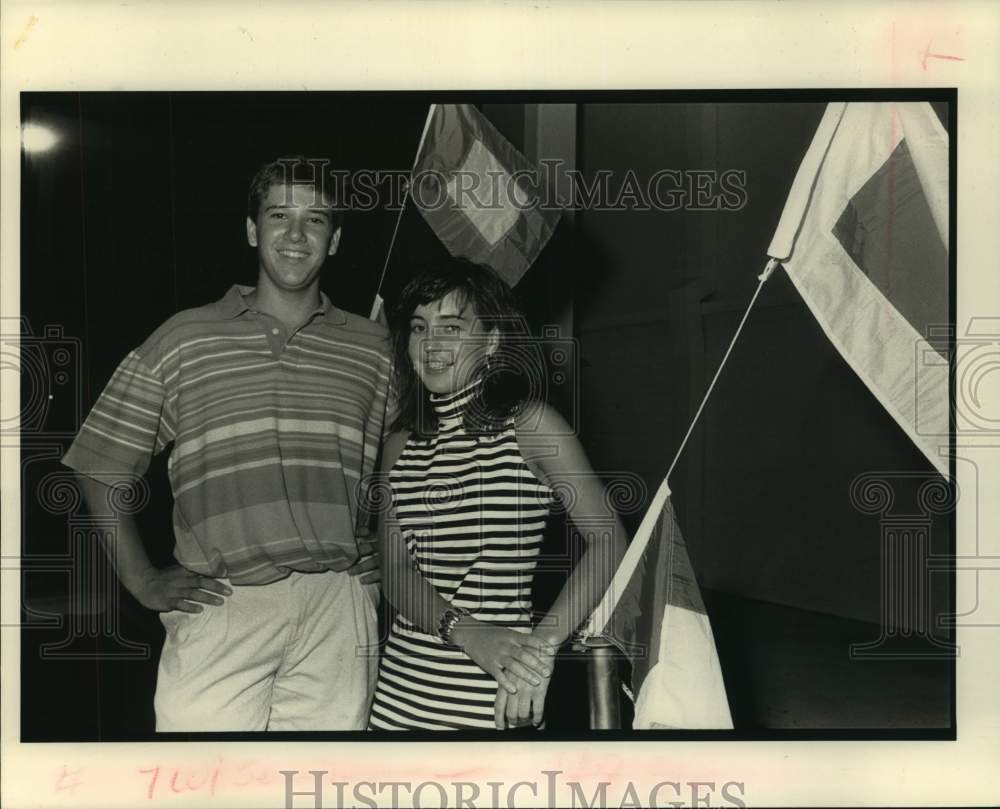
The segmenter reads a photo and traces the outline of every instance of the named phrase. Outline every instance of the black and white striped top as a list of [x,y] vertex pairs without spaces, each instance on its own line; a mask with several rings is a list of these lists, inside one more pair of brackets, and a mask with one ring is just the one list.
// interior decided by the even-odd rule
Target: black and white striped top
[[[546,521],[554,497],[551,489],[537,478],[525,462],[518,446],[513,422],[495,434],[469,434],[463,426],[462,412],[477,393],[478,382],[457,393],[431,399],[439,420],[439,433],[428,439],[410,438],[389,474],[396,514],[412,559],[420,573],[452,604],[468,609],[476,618],[526,632],[531,630],[531,587]],[[372,728],[397,729],[422,728],[435,729],[492,728],[497,682],[457,648],[445,646],[437,636],[420,631],[403,616],[397,614],[383,655],[371,718]]]

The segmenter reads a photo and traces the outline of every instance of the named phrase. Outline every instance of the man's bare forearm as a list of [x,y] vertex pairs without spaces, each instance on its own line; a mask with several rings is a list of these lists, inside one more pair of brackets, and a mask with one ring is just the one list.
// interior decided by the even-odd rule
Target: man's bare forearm
[[[135,521],[132,515],[119,513],[114,547],[110,547],[105,542],[105,549],[114,566],[116,573],[123,584],[130,593],[138,598],[142,582],[153,566],[146,552]],[[107,495],[110,486],[85,475],[76,474],[76,482],[90,513],[96,516],[105,516],[111,513]]]
[[[130,515],[119,515],[114,547],[106,547],[120,581],[143,606],[161,612],[176,610],[187,612],[199,612],[207,605],[221,605],[224,597],[233,594],[229,586],[213,578],[196,573],[178,564],[161,569],[155,568],[147,555],[135,521]],[[106,515],[110,513],[107,495],[108,487],[97,480],[77,474],[77,483],[89,510],[96,515]]]

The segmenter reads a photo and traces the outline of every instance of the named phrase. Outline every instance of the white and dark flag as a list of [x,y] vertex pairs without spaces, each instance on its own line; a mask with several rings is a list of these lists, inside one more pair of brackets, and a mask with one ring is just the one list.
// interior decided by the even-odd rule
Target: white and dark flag
[[948,135],[928,102],[912,103],[830,103],[797,174],[767,255],[779,260],[830,340],[877,398],[942,475],[948,475],[948,460],[940,451],[949,434],[948,360],[940,340],[929,339],[937,332],[945,335],[949,321],[948,278],[949,223]]

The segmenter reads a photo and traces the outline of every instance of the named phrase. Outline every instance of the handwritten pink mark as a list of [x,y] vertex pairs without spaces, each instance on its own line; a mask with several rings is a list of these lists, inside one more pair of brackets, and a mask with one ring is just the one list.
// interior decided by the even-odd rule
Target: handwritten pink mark
[[929,40],[926,48],[922,55],[921,62],[923,71],[927,71],[927,60],[932,58],[937,59],[955,61],[964,61],[964,58],[953,55],[936,53],[930,51],[931,41]]
[[64,764],[56,783],[56,791],[67,791],[71,794],[75,794],[75,789],[83,784],[79,777],[83,771],[82,769],[71,770]]
[[224,788],[242,789],[247,787],[273,786],[280,778],[277,772],[254,760],[231,762],[219,756],[212,762],[197,766],[155,766],[137,769],[139,775],[148,776],[146,798],[151,801],[174,794],[198,792],[212,796]]

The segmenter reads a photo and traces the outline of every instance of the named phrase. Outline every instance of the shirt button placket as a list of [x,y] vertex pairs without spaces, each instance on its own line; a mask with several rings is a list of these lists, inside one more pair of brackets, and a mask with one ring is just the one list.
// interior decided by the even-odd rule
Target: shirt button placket
[[284,344],[282,337],[282,330],[278,327],[275,326],[270,329],[270,341],[272,346],[272,350],[275,357],[280,357],[283,352]]

